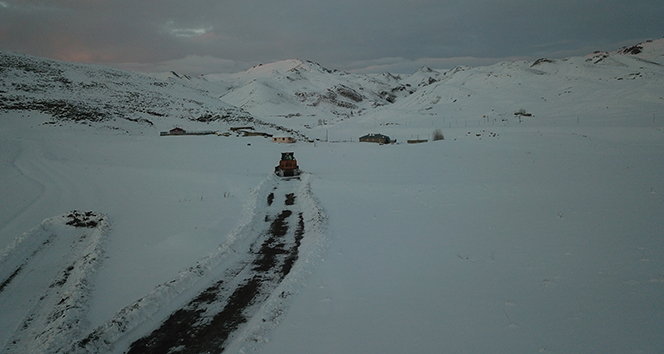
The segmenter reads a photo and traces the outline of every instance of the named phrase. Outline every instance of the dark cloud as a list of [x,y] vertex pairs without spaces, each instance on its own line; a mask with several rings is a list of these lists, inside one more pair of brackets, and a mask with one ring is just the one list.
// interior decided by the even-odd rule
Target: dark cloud
[[361,70],[358,63],[378,63],[386,57],[388,62],[398,57],[403,67],[428,62],[450,64],[464,58],[470,64],[517,57],[533,57],[586,54],[587,50],[613,50],[622,45],[663,36],[664,1],[656,0],[610,0],[606,1],[550,0],[507,0],[498,2],[486,0],[388,0],[380,2],[363,0],[326,2],[303,0],[288,0],[277,2],[244,0],[0,0],[0,50],[9,50],[65,60],[100,63],[151,70],[162,70],[170,64],[186,71],[187,62],[191,62],[194,73],[241,69],[259,63],[293,58],[310,59],[331,68]]

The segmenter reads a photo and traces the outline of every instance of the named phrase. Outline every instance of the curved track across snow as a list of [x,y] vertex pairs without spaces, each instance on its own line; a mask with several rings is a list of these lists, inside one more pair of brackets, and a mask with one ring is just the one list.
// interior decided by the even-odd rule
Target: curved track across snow
[[105,216],[97,213],[76,211],[65,215],[47,219],[38,226],[14,240],[0,255],[0,311],[3,315],[1,339],[7,340],[4,348],[0,347],[0,353],[54,353],[71,344],[71,338],[82,335],[80,331],[86,326],[86,318],[93,281],[104,254],[104,242],[109,226]]
[[238,226],[215,251],[118,313],[96,329],[89,326],[87,316],[94,278],[103,258],[104,242],[110,228],[106,216],[90,212],[76,212],[49,219],[17,239],[0,254],[0,306],[2,311],[11,310],[18,323],[4,323],[3,353],[47,352],[52,353],[199,353],[203,352],[220,353],[229,347],[233,350],[259,346],[264,335],[278,324],[291,295],[298,290],[306,276],[321,257],[326,243],[324,232],[326,217],[310,189],[310,175],[304,174],[298,178],[283,180],[270,175],[255,189]]
[[158,287],[151,293],[121,311],[106,323],[75,342],[68,352],[97,352],[102,351],[140,353],[197,353],[204,352],[219,353],[229,346],[256,346],[259,338],[277,324],[292,292],[297,290],[304,277],[319,258],[325,242],[323,231],[325,216],[311,192],[308,173],[299,178],[283,180],[271,175],[264,180],[253,193],[254,199],[246,213],[246,218],[215,253],[180,273],[176,278]]

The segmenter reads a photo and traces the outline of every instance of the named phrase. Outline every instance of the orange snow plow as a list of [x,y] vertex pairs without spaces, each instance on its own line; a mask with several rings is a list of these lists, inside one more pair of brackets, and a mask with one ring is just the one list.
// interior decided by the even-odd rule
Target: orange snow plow
[[282,152],[281,161],[280,159],[279,165],[275,167],[275,174],[280,177],[290,177],[299,176],[301,172],[298,165],[297,166],[297,161],[294,157],[294,152]]

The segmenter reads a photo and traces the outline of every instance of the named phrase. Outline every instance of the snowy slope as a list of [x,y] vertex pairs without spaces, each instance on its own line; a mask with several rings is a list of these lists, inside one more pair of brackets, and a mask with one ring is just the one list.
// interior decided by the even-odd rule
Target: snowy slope
[[244,111],[221,101],[204,90],[180,83],[189,80],[174,73],[157,78],[98,66],[82,65],[42,59],[14,53],[0,53],[0,110],[10,110],[43,112],[52,117],[50,123],[75,122],[112,130],[122,133],[134,133],[167,131],[177,126],[190,130],[213,130],[226,131],[230,126],[249,125],[274,132],[282,128],[261,122]]
[[[552,60],[544,58],[531,62],[506,62],[479,68],[459,67],[445,72],[424,68],[410,75],[384,73],[380,75],[359,75],[327,69],[309,61],[291,60],[261,65],[240,73],[229,75],[209,75],[186,81],[190,85],[203,86],[227,103],[240,107],[261,119],[304,132],[309,136],[324,139],[331,129],[339,128],[344,140],[350,139],[342,126],[357,123],[365,129],[389,125],[400,125],[397,130],[404,134],[404,125],[412,119],[429,119],[440,128],[472,124],[483,119],[489,122],[513,118],[515,112],[523,109],[532,114],[547,115],[557,119],[583,119],[584,111],[595,112],[606,102],[612,102],[614,109],[608,114],[621,114],[643,103],[655,105],[647,109],[650,114],[657,112],[661,99],[662,40],[656,40],[610,52],[599,52],[583,57]],[[647,86],[635,91],[633,85],[627,82],[634,80]],[[401,139],[425,135],[425,132],[411,132]],[[388,120],[397,110],[401,116],[398,122]],[[542,112],[533,112],[529,105],[538,105]],[[595,97],[609,93],[614,97]]]
[[[583,58],[578,57],[559,60],[540,59],[533,62],[506,62],[480,68],[458,68],[447,72],[439,82],[426,86],[386,109],[385,116],[392,117],[392,110],[402,110],[406,116],[417,112],[422,119],[428,116],[441,128],[450,128],[454,126],[476,126],[483,121],[493,124],[518,120],[514,113],[523,110],[552,124],[562,120],[579,121],[597,116],[611,122],[613,117],[621,117],[637,109],[643,116],[639,118],[641,123],[645,123],[661,111],[661,106],[664,95],[661,87],[663,58],[661,54],[655,55],[656,48],[661,52],[662,40],[656,42],[642,44],[649,49],[649,54],[629,55],[617,53],[599,53]],[[605,115],[596,115],[603,110]],[[378,121],[383,120],[378,112]]]
[[[223,314],[235,309],[223,342],[201,340],[195,346],[174,335],[172,350],[195,351],[206,343],[225,352],[408,353],[437,352],[518,353],[547,352],[570,353],[659,353],[664,347],[664,237],[664,39],[621,50],[559,60],[504,63],[478,68],[461,67],[445,72],[425,68],[411,75],[356,75],[324,69],[314,63],[293,60],[259,66],[243,73],[194,78],[170,74],[154,78],[92,66],[69,64],[3,53],[2,77],[0,127],[0,352],[125,352],[158,347],[159,328],[168,330],[181,312],[202,313],[185,332],[199,336]],[[179,125],[192,129],[226,129],[242,122],[277,133],[296,132],[320,140],[279,146],[262,137],[206,136],[159,137],[158,132]],[[283,150],[294,151],[305,174],[300,180],[280,181],[270,174]],[[358,136],[377,131],[398,139],[395,145],[357,143]],[[190,117],[223,111],[239,120],[197,121]],[[411,145],[406,139],[426,139],[438,128],[446,139]],[[272,238],[275,229],[289,230],[281,243]],[[88,109],[101,119],[74,119]],[[282,279],[276,269],[288,269]],[[258,283],[264,291],[249,291]]]
[[216,78],[223,80],[232,89],[221,95],[221,99],[228,103],[242,108],[257,116],[272,119],[291,127],[298,127],[312,126],[312,122],[318,124],[319,120],[332,121],[365,114],[378,106],[390,105],[410,84],[400,82],[399,78],[388,74],[384,77],[373,77],[326,69],[313,62],[297,60],[288,60],[279,62],[257,66],[246,71],[226,78]]

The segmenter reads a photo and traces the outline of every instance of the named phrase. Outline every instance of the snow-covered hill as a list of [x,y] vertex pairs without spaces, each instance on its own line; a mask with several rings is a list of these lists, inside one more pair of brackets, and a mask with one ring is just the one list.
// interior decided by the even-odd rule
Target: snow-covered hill
[[[148,76],[95,66],[59,62],[0,52],[0,353],[252,352],[271,353],[534,353],[661,353],[664,343],[664,177],[664,39],[614,51],[564,59],[504,63],[478,68],[460,67],[447,71],[424,68],[412,74],[360,75],[329,70],[308,61],[292,60],[258,66],[238,74],[188,77],[172,73]],[[257,130],[301,137],[296,144],[276,144],[260,136],[218,135],[159,137],[159,132],[177,126],[190,130],[226,131],[241,124]],[[279,180],[271,173],[283,150],[293,151],[304,173],[299,179]],[[369,131],[387,134],[398,143],[383,145],[356,142]],[[445,139],[429,139],[437,129]],[[427,143],[406,144],[411,139]]]
[[172,73],[159,79],[136,73],[127,72],[105,67],[61,62],[12,53],[4,53],[0,54],[0,111],[42,112],[52,117],[49,124],[60,124],[64,122],[75,122],[132,134],[165,131],[178,126],[191,130],[228,130],[229,126],[249,125],[273,132],[282,128],[262,122],[241,109],[225,103],[203,90],[177,82],[188,78]]
[[[505,62],[486,67],[458,67],[448,71],[441,71],[423,68],[409,75],[400,74],[360,75],[323,68],[319,64],[298,60],[290,60],[257,66],[244,72],[230,75],[211,75],[185,80],[191,85],[203,87],[226,102],[243,109],[262,119],[322,138],[321,132],[331,129],[327,125],[343,122],[361,122],[365,125],[395,125],[390,119],[395,111],[401,112],[403,121],[435,116],[441,128],[470,120],[500,121],[514,117],[515,112],[525,109],[528,113],[583,120],[584,110],[595,112],[604,102],[610,101],[614,108],[631,109],[637,105],[654,103],[656,108],[662,101],[661,88],[664,40],[646,42],[611,52],[597,52],[587,56],[553,60],[544,58],[531,62]],[[540,106],[540,112],[534,112],[528,105]],[[638,86],[628,82],[633,80],[643,84]],[[325,129],[314,129],[320,125],[326,125]]]
[[[631,108],[646,102],[661,104],[662,100],[660,85],[664,58],[661,54],[663,40],[641,44],[643,51],[635,55],[621,51],[610,53],[595,53],[584,58],[578,57],[556,60],[542,58],[532,62],[506,62],[479,68],[460,68],[447,72],[440,81],[425,88],[394,106],[399,109],[414,109],[432,114],[467,117],[507,118],[521,108],[532,111],[528,105],[537,105],[540,110],[531,114],[577,118],[579,107],[593,113],[608,101],[612,107]],[[638,86],[627,81],[637,80]],[[619,112],[613,109],[611,114]]]
[[[237,74],[216,74],[192,78],[175,73],[147,76],[102,67],[59,62],[10,53],[2,53],[0,66],[2,110],[37,110],[50,114],[54,119],[96,123],[115,129],[129,130],[125,121],[136,123],[159,130],[166,130],[178,125],[185,125],[194,129],[227,129],[229,125],[256,124],[265,129],[285,127],[320,139],[322,130],[314,127],[348,121],[378,124],[396,124],[385,119],[398,110],[408,119],[435,116],[449,127],[460,120],[506,120],[521,110],[534,114],[583,119],[583,110],[596,111],[608,100],[615,108],[630,109],[635,105],[662,104],[661,88],[664,39],[646,42],[611,52],[597,52],[587,56],[555,60],[542,58],[532,62],[505,62],[486,67],[458,67],[448,71],[438,71],[425,67],[410,75],[396,75],[389,73],[377,75],[361,75],[327,69],[315,63],[296,59],[261,65]],[[541,112],[535,112],[527,106],[536,102]],[[635,85],[629,82],[635,80],[644,85]],[[614,109],[608,114],[621,112]]]
[[228,103],[242,108],[258,116],[295,127],[310,126],[314,123],[342,118],[347,118],[365,114],[372,111],[377,107],[392,104],[406,87],[395,77],[391,77],[395,80],[387,80],[326,69],[313,62],[297,60],[288,60],[279,62],[257,66],[239,74],[223,76],[208,75],[209,80],[223,80],[227,85],[228,90],[220,93],[221,99]]

